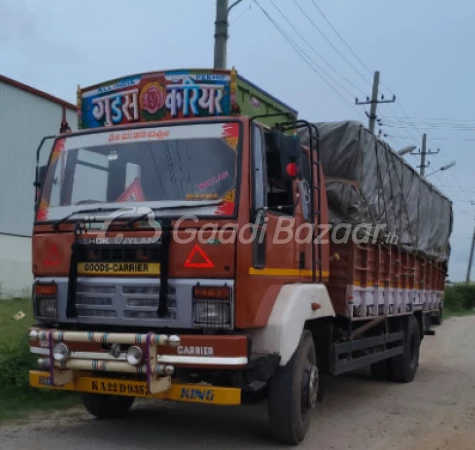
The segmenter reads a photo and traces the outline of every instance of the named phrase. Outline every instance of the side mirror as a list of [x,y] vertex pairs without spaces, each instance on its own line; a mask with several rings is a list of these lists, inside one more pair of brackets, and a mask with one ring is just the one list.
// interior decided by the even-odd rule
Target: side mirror
[[34,184],[36,188],[41,188],[42,185],[46,176],[47,170],[47,165],[42,165],[44,166],[40,166],[37,171],[37,177]]
[[295,136],[288,136],[277,130],[272,130],[272,141],[274,149],[279,152],[280,156],[281,178],[287,181],[295,179],[298,175],[298,162],[300,154],[301,143],[299,138]]
[[47,165],[43,165],[45,166],[40,166],[37,170],[35,182],[33,183],[35,188],[35,196],[36,202],[38,201],[41,189],[42,186],[46,176],[47,170]]

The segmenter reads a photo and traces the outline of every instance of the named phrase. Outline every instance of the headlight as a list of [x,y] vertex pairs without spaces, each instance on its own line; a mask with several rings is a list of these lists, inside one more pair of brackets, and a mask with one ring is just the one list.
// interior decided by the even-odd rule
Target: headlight
[[36,309],[38,318],[55,319],[56,317],[56,298],[36,298]]
[[62,343],[58,343],[60,344],[56,344],[53,348],[53,357],[55,361],[61,362],[65,362],[69,357],[69,351],[68,347],[64,344]]
[[127,361],[130,365],[137,366],[141,364],[143,359],[143,353],[142,351],[139,347],[133,346],[128,349],[126,357]]
[[225,328],[230,327],[230,304],[224,301],[200,300],[195,300],[194,304],[193,319],[195,325],[212,328]]

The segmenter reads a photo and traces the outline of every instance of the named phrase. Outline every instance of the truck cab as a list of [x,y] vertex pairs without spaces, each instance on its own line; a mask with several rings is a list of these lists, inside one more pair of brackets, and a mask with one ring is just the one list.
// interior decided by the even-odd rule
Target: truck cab
[[[137,393],[166,399],[221,404],[240,404],[243,398],[262,395],[273,372],[291,357],[301,335],[288,336],[282,354],[268,350],[269,339],[283,339],[275,329],[266,329],[280,291],[285,284],[320,283],[328,278],[328,247],[315,244],[313,238],[301,243],[290,237],[300,225],[308,224],[306,235],[315,236],[315,219],[326,221],[323,176],[316,163],[314,150],[302,147],[295,132],[296,112],[232,72],[179,71],[135,76],[82,90],[78,93],[82,130],[60,133],[55,139],[47,167],[38,169],[39,194],[33,237],[34,309],[37,325],[30,330],[31,350],[39,356],[38,370],[31,373],[32,384],[80,390],[86,409],[98,416],[127,410]],[[326,290],[320,284],[313,302],[326,309],[305,312],[316,316],[333,314]],[[245,115],[246,107],[263,114]],[[124,396],[99,396],[124,392]],[[280,233],[282,242],[274,242]]]

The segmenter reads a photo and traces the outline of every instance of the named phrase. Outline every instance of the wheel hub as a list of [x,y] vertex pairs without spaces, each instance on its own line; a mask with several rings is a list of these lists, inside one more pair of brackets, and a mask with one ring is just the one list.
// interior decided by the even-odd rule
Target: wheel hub
[[306,371],[306,376],[303,380],[303,387],[302,385],[304,395],[303,399],[305,403],[306,409],[313,409],[317,403],[319,379],[318,374],[318,368],[314,365],[309,365]]

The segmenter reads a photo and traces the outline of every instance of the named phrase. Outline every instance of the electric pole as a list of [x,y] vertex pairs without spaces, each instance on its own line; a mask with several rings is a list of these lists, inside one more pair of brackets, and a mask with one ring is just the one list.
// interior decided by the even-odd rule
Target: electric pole
[[411,155],[420,155],[421,160],[421,164],[417,167],[420,168],[420,174],[425,177],[425,168],[430,166],[430,162],[426,164],[426,156],[439,153],[439,149],[435,152],[429,151],[428,152],[426,148],[427,140],[427,134],[424,133],[422,139],[422,149],[420,152],[416,153],[411,153]]
[[426,148],[427,136],[424,132],[423,136],[422,145],[421,158],[420,173],[423,177],[425,175],[426,161]]
[[236,0],[232,5],[228,7],[228,0],[217,0],[216,5],[215,37],[214,58],[214,69],[226,69],[227,61],[227,51],[228,29],[228,19],[230,11],[243,0]]
[[468,265],[466,280],[466,284],[468,285],[470,281],[470,279],[472,264],[474,254],[475,244],[475,228],[474,230],[474,234],[473,234],[471,247],[469,260]]
[[366,114],[369,118],[369,127],[370,131],[374,133],[375,124],[377,117],[376,113],[378,104],[393,103],[397,100],[395,94],[391,100],[385,100],[383,95],[381,95],[381,100],[378,100],[378,96],[380,77],[380,72],[376,71],[374,74],[373,81],[371,101],[367,96],[366,101],[362,102],[359,101],[357,97],[355,100],[355,105],[365,105],[370,104],[370,111],[369,116],[366,112]]

